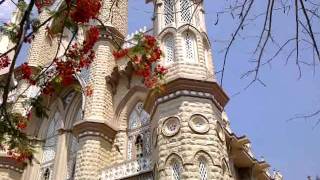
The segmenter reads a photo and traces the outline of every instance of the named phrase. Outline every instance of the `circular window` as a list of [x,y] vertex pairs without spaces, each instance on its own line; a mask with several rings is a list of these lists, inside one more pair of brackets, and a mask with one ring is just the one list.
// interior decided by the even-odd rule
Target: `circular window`
[[217,127],[216,128],[217,134],[220,140],[223,142],[225,141],[225,135],[223,131],[223,129],[220,123],[217,123]]
[[175,117],[171,117],[164,121],[164,123],[162,129],[162,133],[166,136],[173,136],[178,133],[178,132],[180,128],[180,124],[179,119]]
[[199,115],[196,115],[192,117],[191,118],[189,122],[189,125],[191,129],[198,133],[204,133],[208,132],[209,128],[209,124],[208,120],[204,117]]

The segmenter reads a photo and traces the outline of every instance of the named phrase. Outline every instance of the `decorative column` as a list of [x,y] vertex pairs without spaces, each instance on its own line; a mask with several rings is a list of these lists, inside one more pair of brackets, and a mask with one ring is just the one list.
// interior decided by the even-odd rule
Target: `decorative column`
[[116,65],[112,53],[115,48],[114,40],[117,40],[117,43],[121,44],[120,39],[114,39],[113,35],[122,36],[114,27],[110,27],[111,32],[102,32],[102,36],[95,46],[96,57],[90,68],[89,81],[88,85],[94,90],[91,96],[86,97],[85,102],[85,107],[84,120],[77,123],[74,127],[74,134],[79,138],[79,151],[77,152],[76,163],[75,179],[96,179],[100,177],[102,168],[107,166],[112,163],[111,155],[113,142],[118,128],[113,123],[114,117],[113,90],[110,84],[106,82],[106,77],[111,75]]
[[[44,66],[48,64],[48,63],[52,61],[56,53],[58,47],[57,38],[53,38],[51,39],[47,37],[47,35],[46,28],[50,21],[48,23],[38,29],[37,33],[35,33],[35,37],[31,44],[31,46],[29,50],[28,58],[28,62],[30,66],[38,67],[39,66]],[[46,21],[50,16],[48,10],[44,9],[39,16],[39,20],[41,24],[42,23]]]

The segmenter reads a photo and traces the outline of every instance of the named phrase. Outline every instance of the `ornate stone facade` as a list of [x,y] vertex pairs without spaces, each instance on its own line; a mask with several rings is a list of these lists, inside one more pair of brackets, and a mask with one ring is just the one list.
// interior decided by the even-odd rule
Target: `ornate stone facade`
[[[230,129],[230,123],[223,109],[228,101],[227,96],[216,81],[210,44],[206,30],[203,1],[189,0],[147,0],[147,3],[154,3],[155,11],[153,33],[158,39],[166,55],[161,62],[168,68],[166,91],[156,94],[145,88],[140,77],[134,75],[127,59],[115,61],[111,53],[115,48],[107,36],[102,36],[100,40],[95,47],[97,54],[96,58],[90,69],[82,72],[77,78],[80,85],[84,86],[90,84],[93,88],[93,96],[87,97],[70,89],[64,90],[59,96],[46,100],[50,110],[49,118],[43,119],[33,119],[27,130],[28,134],[36,137],[43,142],[36,145],[37,149],[34,162],[26,166],[14,162],[5,158],[5,153],[0,155],[0,179],[9,180],[111,180],[115,179],[142,180],[212,180],[246,180],[250,179],[261,180],[282,180],[281,174],[277,171],[274,176],[268,173],[268,164],[255,158],[250,149],[250,142],[245,136],[237,137]],[[127,0],[119,0],[116,7],[110,12],[110,0],[105,0],[100,16],[105,24],[118,36],[123,37],[127,34]],[[57,48],[54,40],[49,47],[44,31],[40,29],[31,47],[28,61],[35,66],[47,64],[52,52]],[[42,20],[47,17],[46,10],[40,15]],[[125,40],[130,41],[130,36]]]

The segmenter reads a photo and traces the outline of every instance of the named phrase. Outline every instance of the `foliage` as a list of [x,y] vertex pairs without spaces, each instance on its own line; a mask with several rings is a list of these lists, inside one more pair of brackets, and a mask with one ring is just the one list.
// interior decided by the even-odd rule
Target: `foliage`
[[[45,9],[55,4],[55,0],[30,0],[29,5],[23,1],[19,2],[19,8],[23,15],[20,24],[6,24],[1,27],[2,31],[10,37],[10,40],[16,44],[13,48],[0,55],[0,70],[9,67],[8,77],[1,90],[2,94],[2,102],[0,106],[0,148],[6,151],[9,156],[20,161],[31,160],[34,152],[34,147],[32,137],[28,137],[26,130],[30,121],[36,117],[40,119],[48,118],[47,112],[48,110],[44,103],[45,98],[59,94],[64,87],[75,85],[75,76],[83,69],[89,68],[95,58],[94,46],[100,37],[100,32],[106,32],[106,28],[98,18],[98,14],[101,7],[101,0],[65,0],[55,11],[51,11],[48,19],[41,23],[37,18],[31,19],[31,12],[34,5],[40,13]],[[129,49],[120,50],[114,53],[116,60],[127,55],[135,65],[136,74],[144,77],[146,86],[150,88],[160,87],[162,81],[167,70],[161,66],[155,66],[155,63],[159,61],[162,53],[155,38],[151,36],[140,34],[135,37],[137,44]],[[47,37],[52,40],[57,39],[59,43],[57,52],[50,64],[44,67],[35,67],[25,63],[15,70],[14,68],[17,56],[20,51],[22,43],[31,43],[35,36],[35,34],[42,26],[46,26]],[[22,93],[16,94],[15,100],[10,101],[8,97],[10,92],[16,92],[17,88],[12,81],[11,77],[14,73],[14,71],[18,72],[19,85],[25,83],[27,87]],[[58,53],[64,33],[65,28],[72,32],[72,37],[62,57],[58,57]],[[35,97],[29,97],[24,94],[32,86],[39,88],[39,94]],[[85,39],[81,42],[75,39],[80,28],[85,30]],[[82,89],[78,87],[73,88],[82,90],[85,95],[91,96],[93,92],[92,87],[88,86]],[[97,20],[102,24],[98,25],[90,25],[88,22],[93,19]],[[8,55],[11,51],[15,51],[15,55],[11,60]],[[23,110],[15,107],[21,105]]]
[[126,57],[133,63],[136,71],[136,74],[143,77],[145,86],[152,88],[161,88],[162,81],[164,80],[164,76],[167,72],[167,69],[162,66],[158,64],[157,66],[153,66],[153,64],[159,61],[161,57],[162,53],[158,44],[156,40],[153,36],[140,34],[135,35],[134,40],[138,43],[131,48],[127,49],[122,49],[118,51],[113,52],[115,59],[120,59]]

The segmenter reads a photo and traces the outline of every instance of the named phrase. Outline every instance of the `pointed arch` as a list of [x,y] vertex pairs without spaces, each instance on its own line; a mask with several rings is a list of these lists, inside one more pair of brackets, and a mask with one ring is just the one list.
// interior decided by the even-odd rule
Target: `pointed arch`
[[198,176],[200,180],[207,180],[212,179],[212,177],[210,173],[212,169],[211,168],[216,165],[215,164],[212,157],[211,158],[210,154],[203,150],[199,150],[195,155],[193,159],[193,162],[197,162],[198,172]]
[[172,180],[179,180],[181,179],[181,175],[183,170],[183,161],[181,157],[177,154],[175,153],[171,153],[167,158],[165,162],[166,165],[164,166],[168,167],[168,173],[170,177],[169,179]]

